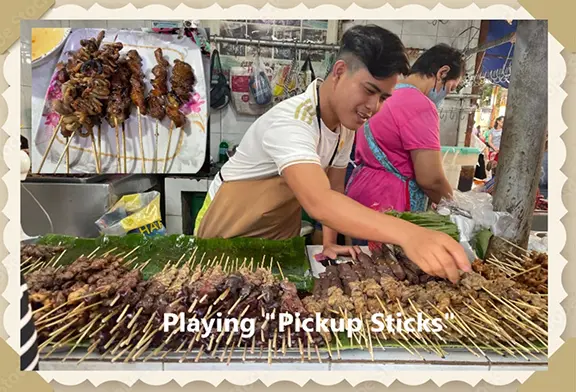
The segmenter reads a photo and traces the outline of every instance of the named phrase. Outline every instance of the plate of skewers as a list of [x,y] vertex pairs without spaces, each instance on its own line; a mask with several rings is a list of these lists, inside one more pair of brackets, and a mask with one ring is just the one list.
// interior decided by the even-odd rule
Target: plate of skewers
[[32,171],[40,174],[89,173],[107,174],[118,173],[148,174],[153,173],[196,173],[203,165],[206,151],[207,91],[200,48],[192,40],[175,36],[128,30],[74,29],[68,38],[47,90],[43,112],[37,129],[33,130]]

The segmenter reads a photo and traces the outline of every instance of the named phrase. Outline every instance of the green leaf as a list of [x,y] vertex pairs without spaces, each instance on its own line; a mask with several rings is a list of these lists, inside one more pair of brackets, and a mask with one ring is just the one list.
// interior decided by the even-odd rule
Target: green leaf
[[141,234],[129,234],[125,236],[106,236],[95,238],[82,238],[53,234],[42,237],[39,241],[40,244],[51,245],[61,245],[68,248],[66,252],[60,261],[61,265],[68,265],[82,255],[88,256],[98,247],[97,255],[101,255],[107,251],[113,250],[113,254],[130,253],[129,259],[137,258],[132,267],[142,264],[150,260],[143,272],[145,279],[161,271],[168,262],[174,263],[180,260],[187,262],[196,247],[196,259],[203,258],[203,264],[217,257],[221,260],[221,264],[225,264],[227,259],[229,264],[237,259],[240,266],[245,259],[247,264],[252,260],[255,265],[260,265],[264,259],[265,268],[272,268],[272,272],[280,276],[279,263],[285,277],[294,282],[299,290],[310,292],[313,287],[313,279],[309,271],[309,262],[306,255],[305,238],[298,237],[288,240],[271,240],[252,238],[214,239],[201,239],[185,235],[175,235],[148,237]]
[[476,234],[475,239],[475,250],[478,257],[483,260],[486,254],[490,240],[493,235],[489,229],[484,229]]

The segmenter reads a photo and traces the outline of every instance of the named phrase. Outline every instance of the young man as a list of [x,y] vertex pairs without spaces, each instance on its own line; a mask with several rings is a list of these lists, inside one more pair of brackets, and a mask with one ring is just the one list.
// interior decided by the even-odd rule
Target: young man
[[301,228],[301,208],[305,209],[309,215],[323,224],[324,253],[331,258],[339,254],[351,254],[354,258],[360,249],[335,245],[338,232],[352,237],[399,245],[404,249],[407,255],[427,273],[457,281],[459,276],[458,269],[469,270],[469,264],[461,246],[450,237],[374,211],[352,200],[344,195],[346,169],[354,139],[354,131],[379,110],[383,101],[391,95],[400,75],[409,73],[409,65],[404,46],[395,34],[376,26],[354,26],[343,35],[337,59],[326,81],[315,80],[307,89],[305,93],[282,102],[257,119],[245,134],[234,156],[224,165],[212,184],[196,222],[196,234],[201,238],[258,237],[272,239],[284,239],[298,236]]

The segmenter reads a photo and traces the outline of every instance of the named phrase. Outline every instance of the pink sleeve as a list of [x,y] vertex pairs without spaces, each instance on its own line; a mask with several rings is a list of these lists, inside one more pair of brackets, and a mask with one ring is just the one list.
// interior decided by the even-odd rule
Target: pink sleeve
[[404,149],[408,151],[420,149],[433,150],[441,150],[440,140],[439,119],[437,110],[433,107],[429,106],[430,107],[415,113],[400,126],[400,138]]

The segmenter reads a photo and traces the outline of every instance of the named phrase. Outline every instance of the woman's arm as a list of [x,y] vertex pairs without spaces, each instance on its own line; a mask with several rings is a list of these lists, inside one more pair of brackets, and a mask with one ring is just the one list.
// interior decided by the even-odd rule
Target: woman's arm
[[442,198],[451,198],[453,193],[452,188],[445,175],[440,152],[435,150],[426,150],[420,149],[410,151],[415,173],[415,177],[416,181],[420,187],[434,203],[439,203]]

